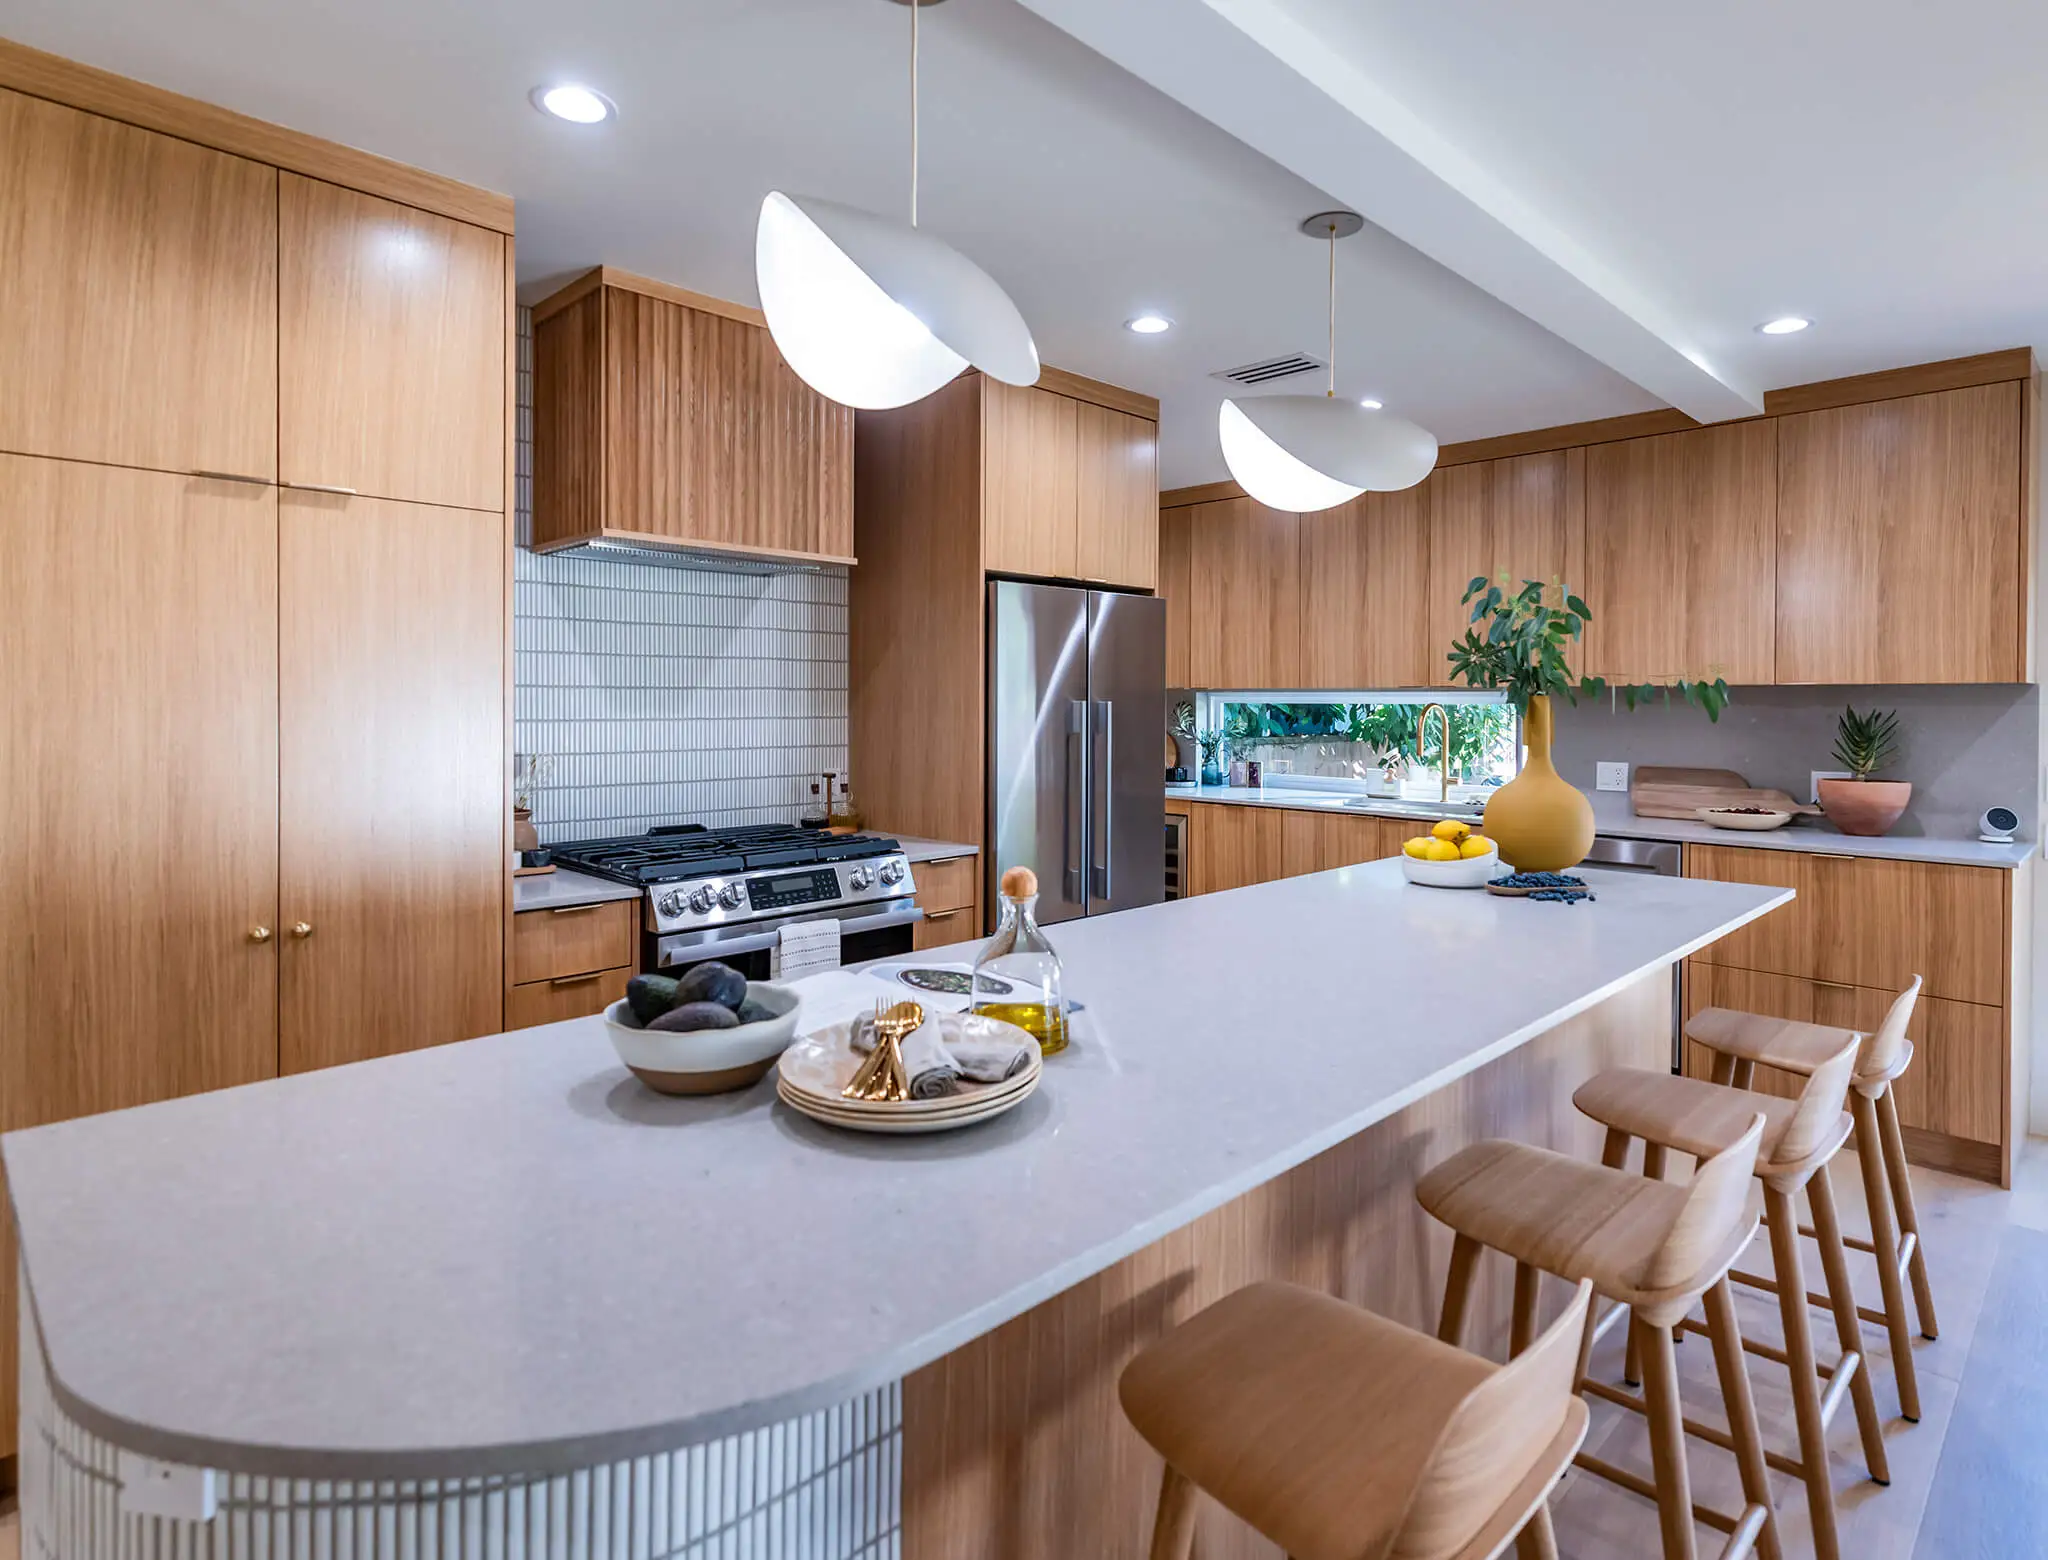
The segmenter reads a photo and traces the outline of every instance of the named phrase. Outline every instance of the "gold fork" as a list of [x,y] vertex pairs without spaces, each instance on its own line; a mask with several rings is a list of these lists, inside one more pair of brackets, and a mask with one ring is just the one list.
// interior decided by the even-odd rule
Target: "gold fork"
[[842,1092],[842,1097],[870,1101],[903,1101],[910,1097],[907,1072],[901,1053],[901,1040],[924,1023],[925,1016],[921,1006],[913,1001],[900,1002],[885,1011],[878,999],[871,1017],[876,1039],[873,1047]]

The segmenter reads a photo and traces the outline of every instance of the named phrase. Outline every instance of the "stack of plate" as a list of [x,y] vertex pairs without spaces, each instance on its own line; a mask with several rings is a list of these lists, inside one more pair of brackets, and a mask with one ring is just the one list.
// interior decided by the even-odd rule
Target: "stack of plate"
[[901,1134],[941,1132],[991,1119],[1019,1105],[1037,1088],[1043,1061],[1034,1044],[1028,1065],[1014,1077],[997,1084],[960,1083],[952,1094],[929,1100],[873,1101],[845,1098],[841,1092],[865,1058],[850,1045],[851,1024],[840,1023],[799,1039],[778,1059],[777,1093],[793,1109],[820,1122],[852,1130]]

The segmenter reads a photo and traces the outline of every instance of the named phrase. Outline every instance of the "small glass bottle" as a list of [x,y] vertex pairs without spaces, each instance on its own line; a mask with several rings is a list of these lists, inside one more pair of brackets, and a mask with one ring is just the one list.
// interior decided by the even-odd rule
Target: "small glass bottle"
[[862,828],[864,821],[851,796],[849,777],[841,776],[838,781],[838,788],[831,805],[829,826],[834,832],[857,833]]
[[1017,1025],[1035,1038],[1046,1056],[1065,1050],[1069,1042],[1068,1007],[1064,996],[1060,961],[1034,918],[1038,887],[1036,876],[1028,867],[1013,867],[1004,873],[1000,886],[1002,909],[998,930],[981,950],[974,965],[972,1005],[974,1012]]
[[811,781],[809,797],[800,810],[799,825],[804,828],[824,830],[828,823],[828,811],[819,781]]

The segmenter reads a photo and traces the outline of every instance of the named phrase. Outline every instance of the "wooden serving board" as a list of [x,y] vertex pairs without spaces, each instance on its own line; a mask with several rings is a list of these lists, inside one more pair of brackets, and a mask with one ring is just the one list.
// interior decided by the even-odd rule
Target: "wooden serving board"
[[1797,801],[1782,789],[1751,787],[1744,776],[1729,770],[1642,766],[1633,772],[1630,791],[1631,807],[1637,816],[1696,820],[1700,807],[1761,807],[1796,813],[1818,813],[1821,809]]

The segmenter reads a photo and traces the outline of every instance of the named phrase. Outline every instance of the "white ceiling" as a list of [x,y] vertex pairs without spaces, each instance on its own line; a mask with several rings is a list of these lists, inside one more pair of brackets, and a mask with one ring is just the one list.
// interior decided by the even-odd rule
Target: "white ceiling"
[[[1162,481],[1169,486],[1220,478],[1210,371],[1282,350],[1322,351],[1324,256],[1293,225],[1336,197],[1382,224],[1340,246],[1339,389],[1378,396],[1449,441],[1678,403],[1703,416],[1734,415],[1764,387],[2048,338],[2048,292],[2037,285],[2048,219],[2036,169],[2048,164],[2048,127],[2029,68],[2048,44],[2048,7],[1955,0],[1934,29],[1911,0],[1746,0],[1682,9],[1563,0],[1541,7],[1258,0],[949,0],[924,16],[923,219],[995,274],[1021,305],[1047,361],[1162,396]],[[906,10],[870,0],[307,0],[0,0],[0,34],[515,195],[523,293],[599,261],[750,302],[752,229],[761,194],[780,186],[893,212],[906,201]],[[619,121],[591,132],[545,119],[526,104],[534,84],[584,79],[620,103]],[[1821,322],[1803,337],[1756,338],[1755,321],[1790,310]],[[1121,322],[1150,307],[1177,320],[1166,337],[1134,338]]]

